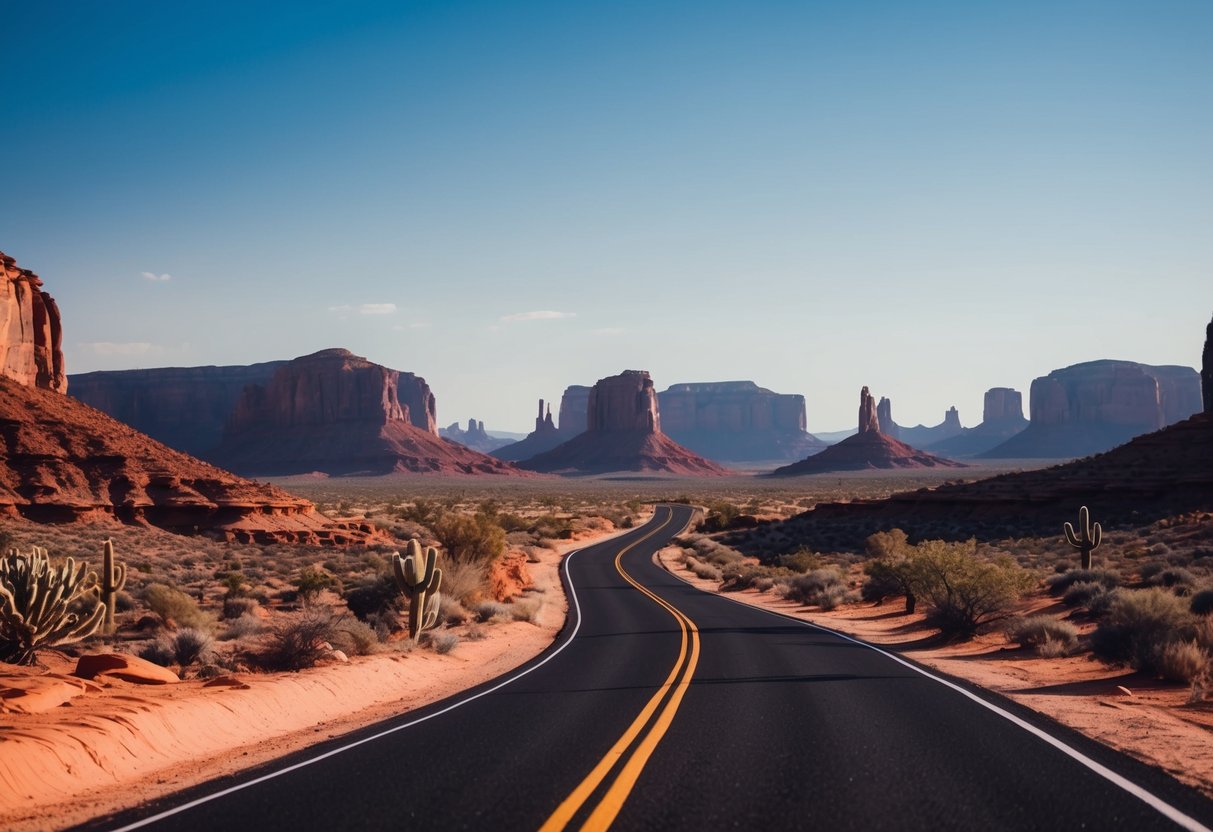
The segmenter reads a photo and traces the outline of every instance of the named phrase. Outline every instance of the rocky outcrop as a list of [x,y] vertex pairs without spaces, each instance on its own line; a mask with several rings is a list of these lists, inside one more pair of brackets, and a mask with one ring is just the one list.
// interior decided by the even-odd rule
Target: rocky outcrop
[[491,435],[485,429],[484,422],[469,418],[466,429],[456,422],[445,428],[439,428],[439,434],[442,438],[447,439],[482,453],[489,453],[507,444],[511,444],[512,440]]
[[1009,388],[992,388],[986,392],[984,401],[983,422],[974,428],[962,430],[960,434],[928,446],[926,450],[954,458],[972,457],[986,452],[1021,432],[1028,426],[1028,420],[1023,416],[1021,392]]
[[[891,412],[891,399],[882,396],[876,406],[876,422],[882,432],[893,438],[900,438],[900,427],[894,422]],[[861,396],[860,432],[866,432],[864,427],[865,419],[863,412],[863,401]]]
[[1206,330],[1206,339],[1202,356],[1202,368],[1201,373],[1203,404],[1204,413],[1213,413],[1213,321],[1211,321]]
[[981,456],[991,458],[1059,458],[1083,456],[1104,451],[1123,443],[1135,436],[1152,432],[1201,411],[1199,376],[1194,369],[1176,366],[1153,366],[1123,361],[1101,360],[1071,366],[1034,380],[1031,389],[1031,415],[1029,427]]
[[61,393],[66,392],[68,382],[65,374],[62,347],[62,327],[59,309],[49,293],[41,291],[42,280],[31,271],[17,267],[14,259],[0,252],[0,374],[20,384]]
[[587,386],[579,385],[570,385],[563,393],[559,410],[559,420],[558,427],[565,439],[570,439],[586,430],[588,422],[588,415],[589,399],[592,388]]
[[519,466],[536,471],[566,473],[604,473],[618,471],[640,471],[690,475],[718,475],[726,473],[720,466],[693,453],[662,433],[658,403],[653,383],[647,371],[628,370],[619,375],[601,379],[591,390],[588,398],[586,430],[555,448],[523,461]]
[[860,392],[859,432],[802,461],[776,469],[769,475],[779,477],[854,470],[905,468],[966,467],[962,464],[921,451],[883,433],[877,412],[878,405],[866,386]]
[[567,436],[554,424],[549,403],[545,412],[545,400],[539,399],[538,415],[535,421],[534,430],[523,439],[513,443],[505,444],[491,452],[493,456],[506,461],[521,461],[553,449],[573,436]]
[[750,381],[676,384],[658,394],[663,432],[682,445],[709,459],[732,462],[798,459],[822,449],[826,445],[805,430],[806,412],[804,396],[775,393]]
[[92,372],[70,376],[70,395],[175,449],[204,458],[219,445],[225,425],[239,401],[245,386],[266,384],[285,360],[239,366],[216,366]]
[[376,530],[368,524],[334,522],[315,511],[313,505],[276,487],[246,480],[165,446],[73,398],[54,392],[21,385],[0,377],[0,515],[19,516],[38,522],[63,523],[109,517],[130,524],[151,525],[182,534],[199,534],[235,542],[268,544],[296,542],[345,545],[379,540]]
[[394,473],[520,474],[515,467],[440,437],[427,428],[433,424],[434,399],[423,379],[378,365],[342,349],[330,349],[289,361],[277,369],[268,384],[247,386],[224,430],[223,440],[211,456],[219,464],[242,473],[262,475],[285,475],[318,472],[334,475]]

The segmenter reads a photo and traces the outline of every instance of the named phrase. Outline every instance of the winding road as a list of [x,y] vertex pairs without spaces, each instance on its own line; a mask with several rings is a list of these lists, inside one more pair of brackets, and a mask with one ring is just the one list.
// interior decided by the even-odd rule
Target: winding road
[[652,555],[690,522],[689,507],[663,504],[647,524],[616,538],[576,551],[563,562],[571,609],[566,628],[550,650],[512,673],[459,695],[233,778],[208,783],[163,801],[85,826],[89,829],[273,830],[352,829],[599,830],[835,829],[844,830],[1104,830],[1203,829],[1213,822],[1213,803],[1157,770],[1118,754],[1007,701],[919,668],[904,659],[799,621],[697,590],[653,563]]

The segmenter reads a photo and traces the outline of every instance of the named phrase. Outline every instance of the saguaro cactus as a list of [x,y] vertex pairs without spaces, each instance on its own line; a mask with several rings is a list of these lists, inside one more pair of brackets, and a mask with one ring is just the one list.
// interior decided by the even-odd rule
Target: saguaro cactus
[[437,550],[432,547],[427,548],[424,553],[418,540],[414,539],[409,541],[404,558],[399,553],[393,554],[393,568],[396,581],[400,589],[410,599],[409,620],[409,635],[415,642],[423,630],[433,626],[437,618],[440,596],[439,590],[441,583],[442,571],[436,567]]
[[1087,506],[1081,506],[1079,514],[1079,529],[1077,533],[1074,528],[1068,521],[1064,525],[1065,535],[1068,543],[1081,551],[1081,569],[1091,569],[1092,565],[1091,552],[1100,545],[1102,534],[1101,525],[1097,522],[1091,525]]
[[[45,549],[34,547],[30,555],[20,554],[17,549],[11,549],[6,557],[0,559],[0,662],[32,665],[38,648],[77,641],[94,633],[101,623],[106,608],[100,601],[97,575],[83,563],[78,564],[69,556],[60,570],[53,567]],[[71,608],[77,600],[91,595],[97,599],[94,607],[86,613],[71,612]]]
[[119,563],[115,566],[114,557],[114,549],[112,540],[106,539],[103,548],[103,562],[100,587],[102,600],[105,605],[105,609],[103,631],[108,634],[114,633],[115,628],[114,617],[116,605],[116,593],[125,587],[126,577],[126,565]]

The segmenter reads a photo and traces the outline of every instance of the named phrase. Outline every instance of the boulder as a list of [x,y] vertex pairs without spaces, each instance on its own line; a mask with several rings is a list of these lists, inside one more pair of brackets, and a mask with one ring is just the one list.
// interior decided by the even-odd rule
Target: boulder
[[84,679],[113,678],[137,684],[166,684],[180,682],[179,677],[169,669],[137,657],[120,653],[98,653],[79,656],[74,675]]

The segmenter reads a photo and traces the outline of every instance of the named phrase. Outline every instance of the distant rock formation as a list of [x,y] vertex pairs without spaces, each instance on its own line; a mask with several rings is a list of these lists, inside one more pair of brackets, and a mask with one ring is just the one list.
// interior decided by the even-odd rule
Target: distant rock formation
[[[876,406],[876,418],[879,429],[887,435],[895,439],[900,437],[900,427],[894,421],[891,414],[891,399],[882,396]],[[861,411],[859,432],[865,432],[871,428],[864,429],[865,419],[863,411],[863,398],[861,394]]]
[[676,384],[657,394],[663,431],[678,443],[707,458],[725,462],[800,459],[825,447],[825,443],[807,432],[805,401],[803,395],[775,393],[750,381]]
[[334,522],[316,512],[312,504],[272,486],[247,481],[166,446],[65,394],[59,312],[50,296],[35,290],[42,284],[31,273],[16,269],[11,258],[0,256],[4,279],[0,281],[0,367],[0,516],[21,517],[38,522],[62,523],[110,518],[133,524],[149,524],[185,534],[202,534],[230,541],[263,544],[293,542],[340,544],[364,543],[379,535],[369,524]]
[[992,388],[985,393],[982,423],[974,428],[963,430],[960,434],[928,446],[927,450],[954,458],[972,457],[986,452],[1021,432],[1027,427],[1028,421],[1023,415],[1021,392],[1010,388]]
[[586,430],[553,449],[521,462],[519,466],[537,471],[568,473],[604,473],[618,471],[640,471],[692,475],[720,475],[727,472],[720,466],[691,452],[662,433],[658,403],[653,383],[647,371],[628,370],[619,375],[601,379],[590,391],[587,404]]
[[234,410],[246,385],[266,385],[273,374],[286,361],[274,361],[240,366],[214,366],[94,372],[69,375],[70,395],[175,449],[203,458],[220,444],[224,426]]
[[769,476],[781,477],[830,472],[875,469],[944,467],[966,467],[959,463],[921,451],[883,433],[878,414],[878,405],[865,385],[860,392],[859,432],[802,461],[776,469]]
[[[433,425],[434,399],[423,379],[370,362],[343,349],[329,349],[289,361],[277,369],[268,384],[247,386],[226,426],[221,444],[210,456],[220,464],[243,473],[271,476],[319,472],[335,475],[393,473],[520,474],[517,468],[438,436],[420,425]],[[420,419],[413,414],[414,406],[421,410]]]
[[1135,436],[1152,432],[1181,420],[1201,410],[1199,374],[1192,368],[1175,366],[1153,366],[1124,361],[1102,360],[1069,366],[1034,380],[1031,387],[1031,419],[1027,429],[980,456],[988,458],[1060,458],[1084,456],[1104,451],[1123,443]]
[[1200,413],[1159,431],[1140,436],[1099,455],[1043,469],[1006,474],[974,482],[951,484],[894,495],[884,500],[824,503],[786,522],[778,531],[794,545],[824,545],[845,530],[847,539],[861,543],[870,533],[895,527],[905,530],[913,540],[936,538],[965,539],[978,527],[986,539],[1057,534],[1063,523],[1074,520],[1078,506],[1089,506],[1093,517],[1106,528],[1139,528],[1162,518],[1174,518],[1190,512],[1207,513],[1213,502],[1213,413]]
[[42,280],[31,271],[17,267],[14,259],[0,251],[0,374],[20,384],[61,393],[66,392],[68,382],[65,374],[62,347],[62,326],[60,312],[53,298],[41,290]]
[[881,431],[886,435],[917,447],[926,447],[958,435],[963,431],[957,410],[954,406],[945,411],[944,421],[934,426],[919,425],[908,427],[897,424],[893,419],[891,411],[891,400],[882,396],[877,406],[877,413]]
[[507,444],[511,444],[512,440],[493,436],[486,432],[484,422],[469,418],[466,429],[462,428],[458,422],[452,423],[449,427],[439,429],[439,433],[442,438],[447,439],[482,453],[489,453]]
[[1206,330],[1206,339],[1202,356],[1202,365],[1201,378],[1202,384],[1203,406],[1205,413],[1213,413],[1213,321],[1211,321]]
[[589,399],[592,388],[587,386],[579,385],[570,385],[563,393],[559,410],[559,422],[558,427],[566,441],[587,430]]
[[545,400],[540,398],[534,430],[524,438],[516,442],[504,444],[490,452],[498,459],[516,462],[527,459],[555,448],[571,437],[564,434],[553,422],[549,403],[545,411]]

